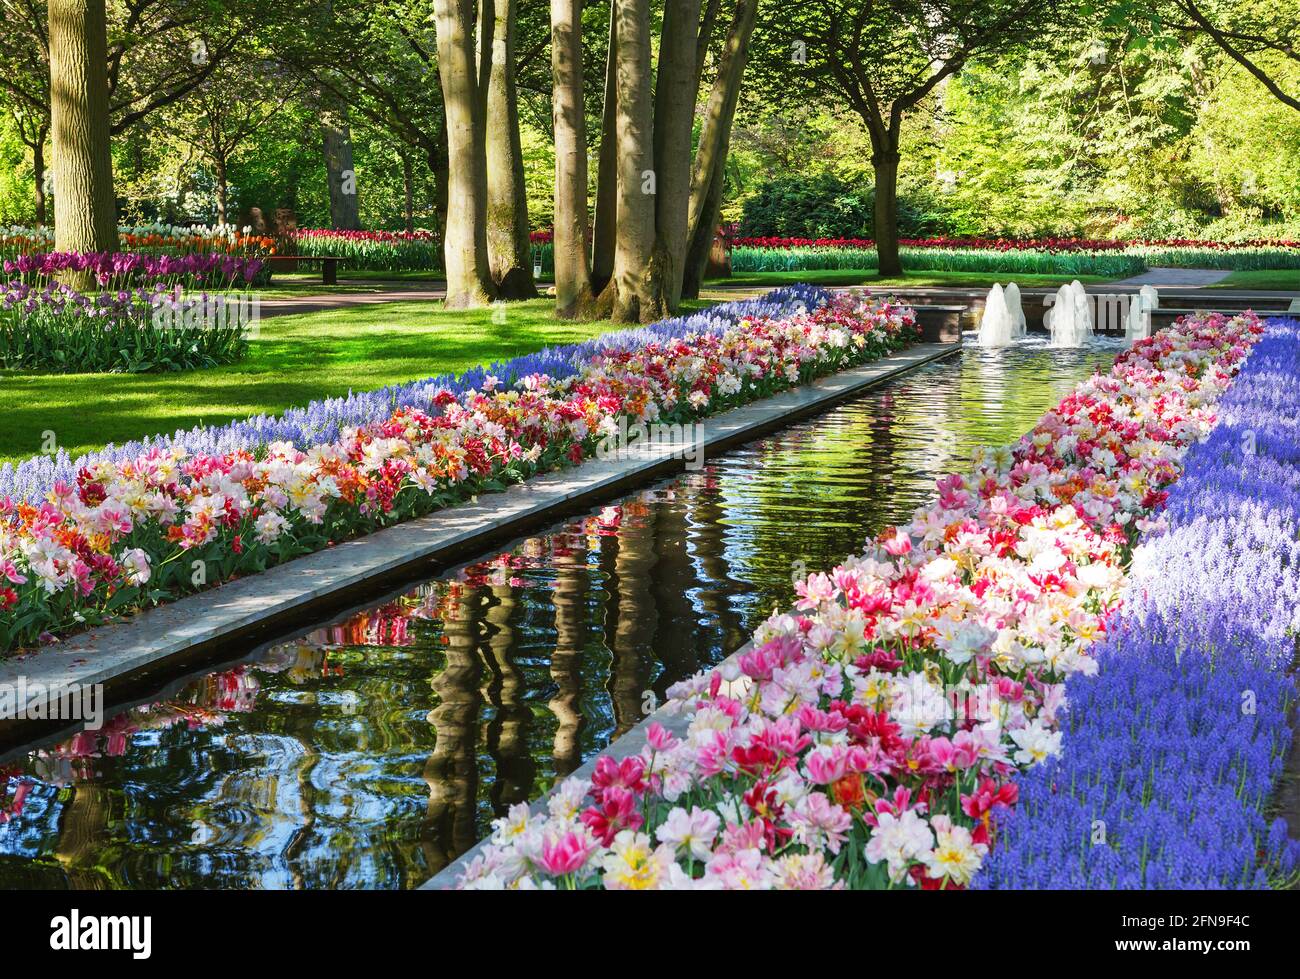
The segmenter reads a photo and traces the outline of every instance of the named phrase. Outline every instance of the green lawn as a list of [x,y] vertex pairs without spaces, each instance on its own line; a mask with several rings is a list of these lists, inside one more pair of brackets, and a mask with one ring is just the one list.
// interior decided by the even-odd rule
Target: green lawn
[[508,306],[504,322],[494,322],[492,310],[449,312],[430,302],[405,302],[263,319],[250,356],[239,364],[209,370],[171,374],[54,375],[0,370],[0,461],[22,459],[42,450],[43,431],[54,431],[58,444],[74,455],[103,445],[203,424],[217,424],[259,413],[281,411],[316,399],[454,371],[538,350],[546,345],[579,341],[611,328],[606,322],[572,323],[554,320],[552,301],[540,300]]
[[1286,270],[1256,270],[1234,271],[1222,280],[1205,288],[1216,289],[1230,289],[1291,291],[1300,293],[1300,268]]

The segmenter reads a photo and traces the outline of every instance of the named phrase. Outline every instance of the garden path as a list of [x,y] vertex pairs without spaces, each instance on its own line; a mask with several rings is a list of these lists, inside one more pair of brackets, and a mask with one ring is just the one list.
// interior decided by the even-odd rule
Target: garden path
[[1173,268],[1152,268],[1143,274],[1112,283],[1112,285],[1129,286],[1151,285],[1157,287],[1177,286],[1195,288],[1214,284],[1224,279],[1232,273],[1228,270]]

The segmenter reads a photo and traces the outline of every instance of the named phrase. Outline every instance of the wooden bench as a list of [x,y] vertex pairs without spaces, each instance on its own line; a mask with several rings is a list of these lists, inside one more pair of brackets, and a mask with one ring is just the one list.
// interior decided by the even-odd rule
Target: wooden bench
[[263,261],[270,262],[294,263],[301,262],[320,262],[322,269],[322,284],[327,285],[337,285],[337,271],[339,258],[335,256],[286,255],[275,255],[266,257]]

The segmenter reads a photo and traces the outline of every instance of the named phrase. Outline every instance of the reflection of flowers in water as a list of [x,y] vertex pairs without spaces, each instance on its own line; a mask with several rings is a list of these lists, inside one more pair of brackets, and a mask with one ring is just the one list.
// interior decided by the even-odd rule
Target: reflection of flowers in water
[[135,734],[166,729],[182,724],[191,729],[223,725],[229,713],[243,713],[253,710],[260,686],[249,665],[241,665],[230,670],[206,676],[186,687],[177,699],[133,707],[112,717],[98,731],[82,731],[48,749],[33,751],[31,769],[41,781],[56,785],[96,778],[93,759],[126,756]]
[[22,777],[22,769],[16,766],[0,767],[0,777],[3,787],[0,791],[0,825],[7,823],[11,819],[20,816],[25,802],[35,784],[31,779]]

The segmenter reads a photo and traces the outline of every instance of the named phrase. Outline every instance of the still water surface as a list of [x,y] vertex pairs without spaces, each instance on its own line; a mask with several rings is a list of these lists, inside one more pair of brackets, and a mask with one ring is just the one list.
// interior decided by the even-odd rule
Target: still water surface
[[637,492],[587,516],[563,521],[517,546],[414,586],[402,597],[258,654],[235,668],[196,677],[174,697],[118,715],[101,731],[27,753],[0,769],[0,887],[407,888],[417,886],[484,835],[495,813],[539,793],[637,722],[668,685],[734,652],[771,610],[790,606],[796,571],[828,567],[932,498],[935,478],[964,468],[974,447],[1016,440],[1082,377],[1110,363],[1116,348],[1058,352],[1036,344],[1004,352],[967,349],[825,414],[707,462],[703,469]]

